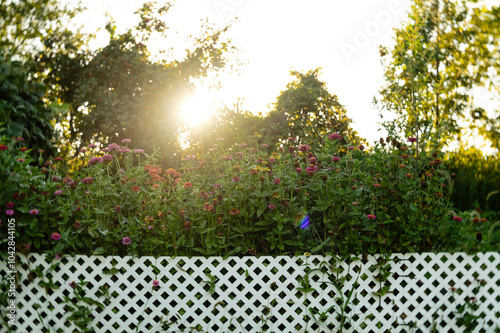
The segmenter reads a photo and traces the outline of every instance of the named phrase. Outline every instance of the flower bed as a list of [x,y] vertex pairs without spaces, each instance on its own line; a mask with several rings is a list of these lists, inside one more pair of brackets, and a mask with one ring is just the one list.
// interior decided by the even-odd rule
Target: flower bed
[[[465,319],[477,316],[475,332],[493,332],[499,321],[500,297],[500,254],[496,252],[472,254],[453,253],[394,254],[390,257],[367,255],[349,263],[336,261],[334,257],[312,256],[282,257],[191,257],[158,257],[64,256],[57,260],[47,255],[31,254],[27,257],[20,257],[18,263],[20,285],[16,299],[17,307],[17,332],[42,332],[45,327],[57,332],[82,331],[94,327],[96,332],[178,332],[183,331],[224,332],[339,332],[343,326],[345,332],[407,332],[413,329],[417,332],[428,332],[434,327],[440,332],[464,332]],[[6,276],[7,266],[3,261],[0,265],[0,276]],[[5,325],[0,332],[7,332]]]

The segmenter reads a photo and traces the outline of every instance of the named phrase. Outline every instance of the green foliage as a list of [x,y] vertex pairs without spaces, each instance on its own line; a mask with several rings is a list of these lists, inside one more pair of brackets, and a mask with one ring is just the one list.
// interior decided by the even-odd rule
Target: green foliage
[[45,151],[48,155],[54,152],[52,144],[54,137],[54,128],[51,122],[53,118],[56,107],[52,105],[46,106],[43,100],[45,93],[45,88],[43,84],[27,80],[29,75],[20,62],[15,62],[7,61],[3,58],[0,59],[0,135],[11,137],[22,137],[26,141],[26,145],[31,147],[36,151],[40,149]]
[[45,82],[55,88],[56,95],[63,101],[72,105],[68,119],[63,122],[67,134],[66,141],[72,143],[79,150],[89,143],[106,144],[128,138],[140,143],[148,153],[152,153],[154,147],[161,148],[164,157],[170,162],[180,155],[178,137],[184,126],[180,116],[182,101],[194,91],[192,83],[193,79],[201,78],[224,67],[230,47],[222,37],[228,27],[217,30],[204,25],[202,35],[194,39],[192,48],[187,50],[183,60],[157,61],[153,60],[146,45],[152,33],[164,37],[167,30],[161,16],[167,12],[171,5],[158,8],[147,2],[139,11],[140,21],[137,27],[121,35],[116,35],[112,23],[107,26],[110,36],[109,44],[95,52],[78,52],[37,58],[37,67],[52,69]]
[[0,1],[0,48],[9,59],[13,57],[22,60],[29,60],[32,55],[42,50],[44,45],[48,39],[51,39],[60,41],[72,36],[73,42],[77,42],[81,43],[81,35],[71,32],[68,28],[69,24],[76,14],[82,10],[79,2],[68,3],[64,4],[57,0],[25,0],[21,1],[11,0]]
[[218,111],[216,115],[207,120],[202,127],[189,129],[189,140],[193,153],[203,153],[207,148],[216,143],[217,138],[224,137],[231,144],[250,142],[255,133],[259,133],[259,143],[269,145],[282,145],[287,143],[290,137],[301,143],[315,144],[318,139],[326,133],[337,132],[345,136],[347,140],[363,141],[350,126],[351,121],[346,115],[346,110],[338,101],[336,96],[329,93],[326,88],[326,84],[318,79],[319,69],[304,73],[291,71],[292,80],[280,94],[272,110],[266,115],[259,114],[255,115],[250,112],[240,110],[239,101],[233,110],[226,107]]
[[471,90],[476,87],[487,86],[492,89],[492,82],[499,78],[492,73],[498,72],[498,53],[500,46],[498,37],[500,17],[499,7],[486,8],[484,1],[453,1],[425,0],[415,2],[409,15],[409,22],[402,28],[396,30],[396,47],[390,51],[381,47],[381,56],[390,55],[384,62],[385,66],[386,85],[380,90],[381,106],[397,116],[396,122],[406,135],[416,136],[417,129],[424,136],[432,135],[438,138],[445,144],[452,139],[460,139],[463,121],[472,130],[477,129],[479,133],[492,142],[493,146],[498,148],[500,140],[498,117],[474,106]]
[[[269,147],[236,145],[225,147],[223,139],[204,156],[185,155],[182,167],[176,171],[159,166],[157,153],[150,155],[114,144],[100,151],[93,145],[80,158],[81,167],[71,174],[64,173],[64,162],[59,157],[50,162],[40,159],[38,168],[20,149],[17,141],[6,142],[0,155],[3,169],[12,173],[2,174],[2,206],[13,206],[10,213],[2,212],[2,219],[11,216],[18,221],[19,243],[30,244],[33,251],[53,253],[168,255],[189,255],[284,254],[309,252],[340,254],[381,253],[451,249],[459,247],[462,234],[452,234],[456,228],[455,220],[446,214],[451,186],[437,154],[421,154],[419,161],[415,159],[414,143],[408,146],[393,139],[390,145],[379,146],[370,152],[343,144],[343,139],[330,135],[324,138],[324,145],[313,147],[295,144],[286,150],[280,149],[271,153]],[[310,217],[310,226],[304,229],[297,226],[305,211]]]
[[466,149],[462,148],[455,152],[448,152],[444,162],[448,171],[456,177],[454,181],[455,185],[451,200],[456,208],[461,211],[470,210],[479,207],[485,211],[500,211],[500,195],[492,195],[488,198],[489,194],[500,189],[500,162],[497,156],[484,156],[480,150],[474,148]]
[[351,120],[346,115],[346,110],[339,102],[336,95],[329,94],[325,86],[326,84],[318,79],[320,68],[309,71],[306,74],[295,71],[291,71],[291,75],[296,78],[286,86],[286,90],[282,91],[276,101],[274,110],[280,118],[278,123],[283,124],[287,124],[289,126],[278,126],[281,130],[279,138],[285,140],[290,137],[296,139],[298,143],[310,144],[314,143],[316,139],[328,132],[338,132],[350,140],[357,138],[356,133],[350,127]]

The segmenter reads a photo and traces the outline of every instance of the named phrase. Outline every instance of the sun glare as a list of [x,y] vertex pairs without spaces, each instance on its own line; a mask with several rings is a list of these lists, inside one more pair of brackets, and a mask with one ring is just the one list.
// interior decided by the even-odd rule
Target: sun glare
[[213,96],[208,93],[198,93],[186,99],[182,104],[181,109],[182,117],[186,123],[192,126],[198,126],[209,119],[209,117],[215,113],[217,104],[214,100]]

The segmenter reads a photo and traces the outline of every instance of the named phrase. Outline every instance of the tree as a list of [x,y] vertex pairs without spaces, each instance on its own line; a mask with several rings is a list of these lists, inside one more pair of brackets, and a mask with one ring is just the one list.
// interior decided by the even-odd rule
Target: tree
[[194,47],[186,51],[185,57],[180,60],[152,60],[146,44],[152,32],[164,36],[167,28],[161,17],[170,8],[170,4],[157,8],[151,3],[147,3],[137,12],[141,17],[138,27],[120,35],[116,35],[114,26],[110,23],[107,28],[110,34],[110,40],[108,45],[94,52],[85,51],[73,54],[57,54],[53,57],[38,57],[38,67],[52,69],[46,82],[56,93],[61,100],[72,105],[65,126],[67,130],[67,140],[72,143],[79,142],[74,148],[78,150],[90,143],[106,144],[119,141],[126,138],[150,153],[155,148],[160,148],[160,153],[171,160],[178,158],[180,149],[178,137],[184,126],[180,119],[180,102],[195,91],[191,80],[203,77],[224,67],[226,63],[226,54],[231,48],[221,37],[229,27],[217,30],[204,25],[204,33],[194,40]]
[[324,83],[318,79],[319,69],[304,74],[294,71],[290,73],[294,78],[278,96],[274,109],[265,115],[261,113],[257,114],[241,110],[239,104],[233,109],[225,107],[205,123],[203,128],[191,129],[189,140],[193,147],[201,148],[202,152],[217,143],[217,138],[225,138],[225,147],[243,142],[250,145],[261,144],[268,144],[270,149],[274,149],[276,145],[285,144],[290,137],[294,138],[298,144],[312,144],[324,134],[336,132],[341,133],[345,138],[344,140],[354,139],[359,142],[363,141],[350,126],[351,121],[346,115],[346,110],[338,101],[336,96],[329,93],[326,88]]
[[42,99],[45,94],[45,88],[43,84],[28,80],[28,73],[19,61],[10,62],[0,56],[0,135],[8,137],[22,137],[25,141],[27,146],[33,149],[34,153],[41,149],[48,155],[54,154],[52,143],[54,136],[54,128],[52,122],[57,107],[52,105],[46,106]]
[[500,7],[487,8],[483,1],[417,0],[411,10],[408,23],[400,29],[396,29],[396,46],[389,52],[387,48],[381,48],[381,56],[391,55],[384,60],[386,84],[380,89],[380,100],[375,102],[398,117],[396,121],[392,123],[393,129],[398,128],[406,136],[432,137],[443,143],[459,138],[464,128],[475,129],[492,143],[495,148],[500,148],[500,114],[492,115],[474,105],[471,92],[474,87],[485,86],[492,88],[500,70]]
[[57,0],[2,0],[0,3],[0,48],[8,58],[17,57],[17,60],[28,60],[33,55],[42,50],[47,39],[60,40],[58,41],[66,40],[71,36],[72,43],[82,43],[85,39],[81,34],[69,30],[68,24],[82,8],[79,2],[71,5],[68,3],[64,5]]
[[318,79],[319,73],[319,69],[315,69],[304,74],[296,71],[291,71],[291,76],[295,77],[278,96],[273,112],[271,113],[272,119],[279,119],[289,126],[281,126],[282,131],[279,135],[281,139],[294,138],[300,143],[310,143],[327,132],[337,132],[345,136],[350,139],[361,140],[349,125],[353,121],[347,117],[345,107],[340,104],[336,96],[329,93],[325,86],[325,83]]

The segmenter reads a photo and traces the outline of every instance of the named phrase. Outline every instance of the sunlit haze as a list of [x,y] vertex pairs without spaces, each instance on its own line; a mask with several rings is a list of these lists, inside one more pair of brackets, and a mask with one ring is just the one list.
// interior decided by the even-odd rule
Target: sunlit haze
[[[242,64],[236,73],[224,73],[219,77],[222,87],[214,100],[214,96],[207,97],[207,88],[199,87],[199,93],[185,102],[186,117],[193,123],[202,121],[204,113],[212,111],[214,103],[221,102],[229,106],[233,105],[239,97],[243,99],[242,109],[256,113],[269,111],[276,98],[290,80],[289,70],[306,71],[321,67],[320,80],[326,82],[329,92],[337,96],[341,104],[346,107],[348,116],[354,121],[353,126],[361,136],[373,141],[386,133],[378,132],[379,112],[372,105],[373,99],[383,82],[383,69],[380,63],[379,45],[393,46],[393,29],[399,26],[406,17],[410,4],[409,0],[332,1],[328,0],[309,1],[217,0],[183,0],[176,2],[167,15],[165,20],[171,29],[168,41],[159,41],[156,47],[167,49],[172,47],[180,57],[189,44],[185,39],[190,35],[200,35],[201,20],[205,19],[219,27],[237,18],[226,35],[238,49],[238,59]],[[144,1],[121,0],[108,1],[84,0],[91,12],[86,17],[86,27],[91,31],[103,26],[108,19],[103,15],[107,12],[116,21],[118,34],[131,27],[139,20],[133,13]],[[476,101],[485,106],[489,105],[493,96],[483,92]],[[101,30],[93,47],[105,44],[107,40],[107,33]]]

